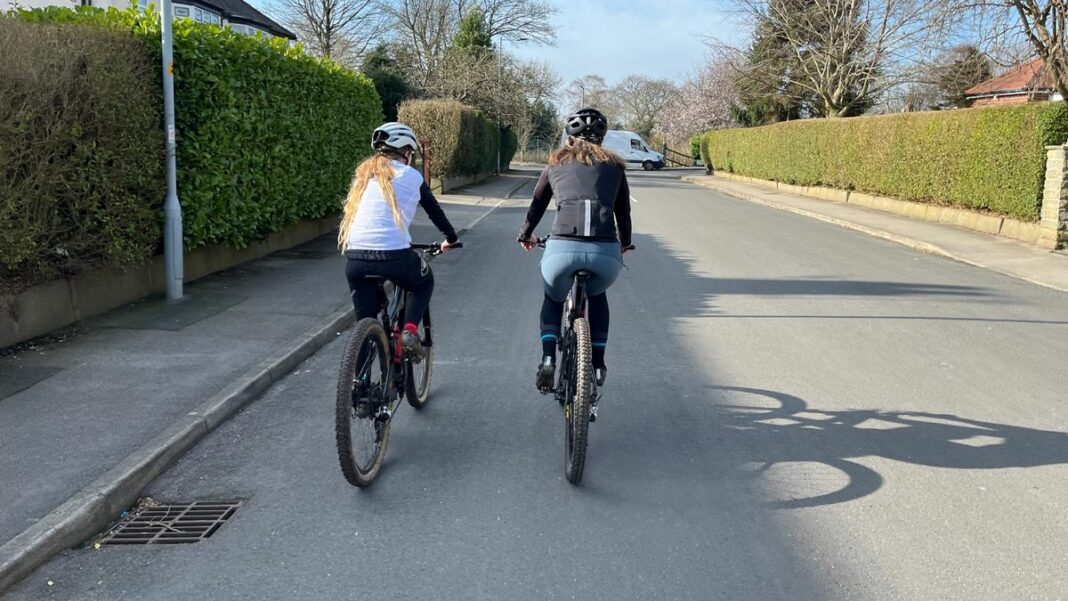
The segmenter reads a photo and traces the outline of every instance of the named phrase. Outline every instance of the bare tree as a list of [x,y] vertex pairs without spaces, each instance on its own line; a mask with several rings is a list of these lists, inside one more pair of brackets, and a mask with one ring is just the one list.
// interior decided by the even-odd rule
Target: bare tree
[[[947,14],[944,0],[736,0],[738,4],[754,23],[766,25],[789,52],[790,83],[796,85],[798,93],[814,98],[813,111],[824,116],[837,117],[855,114],[870,106],[886,90],[910,79],[915,65],[923,61],[927,50],[936,48],[932,43],[944,30]],[[732,55],[738,72],[744,74],[760,73],[760,69],[744,63],[737,52]],[[731,52],[720,54],[732,58]]]
[[662,79],[653,79],[640,75],[630,75],[613,89],[613,94],[618,100],[622,113],[622,119],[626,126],[644,137],[648,137],[664,117],[665,111],[675,100],[679,91],[672,82]]
[[439,72],[445,61],[446,55],[459,24],[460,17],[454,15],[453,0],[396,0],[385,6],[397,30],[398,46],[404,49],[405,66],[409,79],[417,89],[425,90],[430,83],[435,73]]
[[[485,15],[490,37],[502,37],[515,41],[530,41],[543,44],[551,44],[555,42],[555,29],[550,25],[550,20],[558,11],[552,3],[541,0],[459,0],[479,7]],[[465,6],[460,9],[466,12]]]
[[513,119],[513,125],[521,149],[526,149],[539,126],[537,119],[545,104],[555,98],[560,85],[560,77],[547,62],[531,61],[519,64],[516,70],[514,79],[518,84],[520,96],[519,113]]
[[556,34],[549,20],[556,11],[552,5],[542,0],[393,0],[382,5],[383,12],[388,15],[395,28],[396,41],[407,49],[410,78],[417,87],[422,88],[441,71],[447,60],[450,48],[462,18],[475,8],[479,8],[485,17],[487,30],[492,39],[501,38],[524,42],[553,43]]
[[384,28],[384,22],[376,0],[280,0],[285,20],[311,53],[333,60],[354,69],[372,44],[376,43]]
[[494,109],[498,104],[503,69],[496,54],[489,52],[470,52],[459,49],[450,49],[438,62],[434,68],[425,74],[420,82],[420,90],[424,96],[435,98],[450,98],[476,107]]
[[616,122],[619,117],[619,108],[611,89],[604,78],[598,75],[586,75],[570,82],[564,92],[564,110],[569,113],[582,108],[591,107],[598,109],[607,116],[610,122]]

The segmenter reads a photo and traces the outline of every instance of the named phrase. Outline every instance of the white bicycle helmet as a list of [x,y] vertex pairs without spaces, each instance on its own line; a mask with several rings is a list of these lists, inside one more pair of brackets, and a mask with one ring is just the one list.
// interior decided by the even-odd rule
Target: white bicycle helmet
[[414,131],[409,127],[401,123],[391,122],[382,125],[375,129],[372,135],[372,148],[377,151],[381,150],[385,147],[395,150],[400,150],[404,148],[408,148],[414,152],[419,152],[419,146]]

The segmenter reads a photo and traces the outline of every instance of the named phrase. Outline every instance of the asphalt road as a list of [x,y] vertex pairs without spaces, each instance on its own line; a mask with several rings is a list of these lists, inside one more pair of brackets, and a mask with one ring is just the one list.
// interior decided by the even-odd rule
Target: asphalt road
[[682,183],[667,173],[632,175],[637,250],[610,295],[613,314],[606,396],[593,429],[584,483],[574,488],[563,479],[563,422],[556,402],[533,391],[539,302],[538,252],[524,253],[513,242],[524,210],[500,207],[465,236],[466,247],[435,262],[436,361],[432,402],[422,414],[405,407],[396,419],[384,473],[369,491],[351,488],[341,477],[333,444],[333,394],[341,342],[333,343],[212,435],[147,491],[160,501],[241,498],[247,503],[214,537],[192,546],[68,550],[3,597],[7,600],[382,599],[834,600],[931,599],[1055,600],[1068,597],[1068,295]]

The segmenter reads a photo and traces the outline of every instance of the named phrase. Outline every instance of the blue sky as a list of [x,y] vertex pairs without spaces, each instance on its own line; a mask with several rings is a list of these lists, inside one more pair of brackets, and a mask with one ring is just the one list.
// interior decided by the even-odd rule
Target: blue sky
[[[560,10],[552,21],[557,31],[557,41],[554,47],[512,43],[505,43],[506,50],[523,58],[547,61],[561,75],[564,85],[576,78],[589,74],[602,75],[611,86],[631,73],[680,81],[703,61],[706,51],[702,38],[709,35],[734,42],[746,39],[745,31],[732,22],[732,16],[721,9],[722,2],[711,0],[552,0]],[[250,0],[252,4],[276,19],[279,12],[272,0]]]
[[709,35],[734,42],[744,40],[746,36],[731,16],[716,8],[719,3],[709,0],[571,0],[556,0],[559,11],[554,20],[557,30],[556,47],[506,45],[506,49],[522,57],[548,61],[563,78],[564,84],[578,77],[589,74],[602,75],[610,85],[633,73],[680,81],[703,62],[706,52],[703,37]]

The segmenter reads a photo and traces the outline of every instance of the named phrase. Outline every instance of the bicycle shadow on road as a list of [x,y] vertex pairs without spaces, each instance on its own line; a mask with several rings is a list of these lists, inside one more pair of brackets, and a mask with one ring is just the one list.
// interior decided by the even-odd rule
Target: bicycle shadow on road
[[[860,409],[829,411],[811,407],[804,400],[783,392],[732,386],[714,386],[710,389],[726,396],[728,401],[716,406],[716,419],[727,432],[724,443],[743,450],[752,479],[770,507],[785,509],[822,506],[860,499],[876,492],[885,483],[882,474],[855,461],[860,458],[877,457],[928,467],[964,470],[987,470],[1068,464],[1068,433],[992,423],[953,415],[918,411],[891,411]],[[740,397],[741,403],[729,402]]]
[[[614,316],[626,312],[630,321],[613,331],[613,348],[656,348],[652,354],[611,351],[622,376],[609,384],[607,410],[653,403],[657,410],[652,416],[640,413],[644,430],[622,426],[630,452],[637,454],[636,469],[679,485],[694,477],[715,479],[719,485],[739,485],[735,501],[757,498],[770,508],[785,509],[831,505],[867,497],[884,486],[884,475],[857,460],[868,457],[887,459],[920,466],[958,470],[988,470],[1068,464],[1068,434],[977,420],[918,404],[915,411],[870,409],[814,408],[798,396],[766,386],[743,387],[718,385],[722,382],[808,379],[815,370],[854,385],[850,370],[881,369],[879,381],[914,378],[933,361],[966,361],[966,356],[954,354],[971,343],[997,344],[998,338],[987,337],[988,323],[1064,325],[1059,319],[1021,319],[1020,311],[978,311],[973,305],[987,302],[1008,307],[1021,301],[1005,297],[998,289],[939,282],[937,272],[906,281],[824,278],[772,278],[758,271],[739,277],[705,257],[693,257],[656,236],[637,235],[638,254],[628,259],[634,274],[625,273],[609,294],[614,298],[631,297],[613,305]],[[921,352],[906,363],[886,347],[886,339],[906,350],[945,343],[945,351]],[[783,317],[830,320],[825,324],[780,325]],[[598,438],[594,443],[612,447],[611,452],[624,453],[623,444]],[[689,465],[669,467],[662,457],[686,457]],[[955,324],[939,332],[925,324],[936,320]],[[827,346],[796,343],[822,336],[830,341]],[[923,297],[931,302],[902,304],[899,297]],[[663,345],[665,320],[670,322],[671,345]],[[752,301],[723,300],[726,295],[753,296]],[[840,297],[836,304],[821,305],[822,298]],[[751,324],[757,316],[771,319],[767,323]],[[690,461],[694,455],[705,455],[706,461]],[[829,315],[812,314],[829,307]],[[813,303],[794,297],[814,297]],[[872,320],[870,326],[852,320]]]

